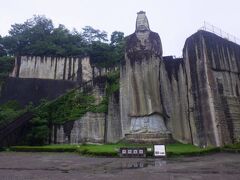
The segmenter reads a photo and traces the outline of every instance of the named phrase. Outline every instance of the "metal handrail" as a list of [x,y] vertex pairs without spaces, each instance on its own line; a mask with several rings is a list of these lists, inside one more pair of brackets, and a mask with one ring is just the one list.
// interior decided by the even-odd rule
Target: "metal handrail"
[[233,35],[224,31],[221,29],[205,21],[204,20],[204,25],[198,30],[202,30],[206,31],[211,32],[227,40],[235,43],[240,45],[240,39]]

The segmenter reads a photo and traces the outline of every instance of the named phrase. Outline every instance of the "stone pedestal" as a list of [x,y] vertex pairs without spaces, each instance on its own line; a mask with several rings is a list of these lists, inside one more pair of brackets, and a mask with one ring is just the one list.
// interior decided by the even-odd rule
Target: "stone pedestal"
[[136,134],[128,133],[130,134],[125,134],[125,141],[126,141],[130,143],[154,144],[168,144],[173,142],[172,136],[171,133],[163,133],[165,134],[159,133],[142,133]]
[[151,114],[153,115],[138,117],[131,117],[131,122],[130,133],[126,134],[125,135],[125,140],[131,143],[138,143],[157,144],[164,144],[169,143],[172,141],[172,137],[170,132],[166,127],[165,125],[163,116],[159,114]]
[[133,133],[160,133],[164,134],[169,132],[166,127],[165,125],[163,116],[159,115],[161,114],[156,114],[148,115],[149,116],[132,117],[130,118],[131,120],[130,132]]

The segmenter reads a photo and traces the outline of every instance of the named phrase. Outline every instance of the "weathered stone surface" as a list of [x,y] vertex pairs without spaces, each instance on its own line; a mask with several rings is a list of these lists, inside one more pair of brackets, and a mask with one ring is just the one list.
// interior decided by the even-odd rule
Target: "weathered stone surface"
[[173,138],[181,142],[186,143],[191,143],[191,132],[189,127],[188,114],[188,110],[187,87],[187,81],[185,72],[184,67],[183,58],[174,58],[170,56],[167,57],[163,57],[163,62],[160,71],[160,79],[161,91],[162,103],[164,104],[164,108],[166,115],[166,124],[167,128],[171,131]]
[[125,138],[128,142],[132,143],[136,143],[151,144],[168,144],[173,142],[171,133],[141,133],[135,134],[131,133],[129,134],[125,134]]
[[[10,100],[17,100],[20,104],[25,105],[32,101],[36,106],[41,99],[47,99],[51,100],[66,92],[67,90],[75,88],[77,85],[86,87],[87,82],[91,87],[99,81],[103,77],[109,72],[117,70],[117,67],[109,68],[108,69],[95,67],[95,66],[90,64],[90,59],[87,57],[83,58],[59,57],[49,57],[27,56],[22,56],[20,57],[16,57],[15,61],[15,65],[13,71],[10,76],[6,81],[0,88],[0,103],[6,102]],[[102,99],[103,94],[104,96],[105,80],[102,85],[94,88],[94,94],[97,99],[96,103],[99,103]],[[97,90],[98,87],[102,90]]]
[[165,125],[163,106],[161,102],[160,91],[160,66],[162,58],[162,47],[160,38],[158,34],[150,31],[148,21],[144,12],[140,11],[138,14],[136,22],[136,29],[135,33],[127,37],[126,40],[125,61],[121,63],[120,80],[120,102],[121,118],[123,137],[125,134],[148,133],[167,133],[168,131]]
[[60,80],[69,80],[73,81],[86,82],[92,80],[96,77],[103,76],[107,74],[108,72],[113,71],[117,69],[117,67],[108,68],[102,68],[96,67],[91,64],[89,57],[80,58],[66,57],[49,57],[29,56],[23,56],[19,57],[16,57],[15,61],[15,65],[13,71],[10,76],[12,77],[23,78],[49,79]]
[[110,96],[108,102],[108,109],[106,125],[106,142],[111,143],[115,143],[122,139],[122,131],[120,114],[119,97],[119,92],[116,92]]
[[206,146],[210,145],[219,146],[236,141],[239,137],[240,131],[239,132],[240,112],[239,96],[240,88],[239,90],[240,83],[239,79],[240,61],[240,46],[211,33],[203,31],[199,31],[186,40],[184,51],[184,56],[185,66],[188,82],[187,80],[189,105],[189,118],[192,129],[193,143],[202,146]]
[[43,79],[21,78],[15,78],[9,77],[3,85],[2,90],[0,96],[0,104],[4,103],[10,100],[15,100],[19,102],[22,106],[28,105],[30,101],[31,102],[35,105],[39,104],[41,99],[45,99],[50,100],[54,99],[72,89],[77,87],[77,83],[73,81],[59,80]]
[[[187,39],[183,51],[183,58],[173,58],[172,56],[162,57],[162,47],[159,35],[151,31],[145,12],[140,11],[137,16],[135,32],[126,38],[125,60],[121,62],[120,71],[120,91],[109,96],[108,114],[98,113],[87,113],[81,119],[61,125],[54,125],[52,141],[59,143],[102,142],[116,142],[124,137],[128,142],[163,143],[171,142],[171,137],[183,143],[192,143],[199,146],[219,146],[240,141],[240,46],[206,31],[199,31]],[[70,88],[74,88],[78,82],[83,91],[91,92],[96,98],[96,104],[100,103],[106,93],[106,74],[118,68],[98,68],[90,64],[89,58],[84,58],[28,57],[17,57],[12,76],[17,78],[9,78],[3,87],[0,103],[13,99],[21,101],[25,104],[30,101],[37,102],[42,98],[56,97]]]
[[[67,80],[77,80],[77,74],[80,67],[79,64],[80,61],[80,64],[82,59],[78,58],[53,57],[23,56],[21,57],[17,57],[15,61],[15,66],[11,76],[13,77],[26,78],[50,79]],[[86,64],[87,58],[83,58],[83,62],[86,67],[82,68],[85,70],[89,66]]]
[[132,117],[131,120],[130,132],[133,133],[163,133],[161,134],[167,133],[169,132],[166,127],[164,123],[164,120],[162,116],[158,114],[152,114],[148,116],[134,117]]
[[59,143],[68,143],[75,144],[79,143],[88,142],[103,143],[104,141],[105,118],[105,113],[95,113],[87,112],[83,117],[78,120],[71,122],[69,122],[63,125],[55,125],[53,128],[53,132],[52,142]]

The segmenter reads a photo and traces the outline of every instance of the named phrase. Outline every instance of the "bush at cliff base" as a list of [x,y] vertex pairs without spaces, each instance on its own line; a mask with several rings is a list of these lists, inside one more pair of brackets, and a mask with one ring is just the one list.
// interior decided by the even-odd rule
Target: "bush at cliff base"
[[[153,145],[131,144],[127,144],[117,143],[119,144],[114,144],[96,145],[92,144],[74,145],[64,144],[66,145],[58,145],[36,146],[14,146],[10,148],[10,150],[15,151],[36,152],[77,152],[82,155],[99,156],[115,157],[118,156],[118,152],[119,148],[124,147],[145,147],[153,149]],[[188,144],[182,144],[178,143],[180,144],[172,144],[166,145],[167,156],[169,157],[176,156],[189,156],[206,154],[214,152],[219,152],[220,148],[211,147],[205,148],[201,148]],[[152,151],[147,154],[148,156],[152,156],[154,151]]]

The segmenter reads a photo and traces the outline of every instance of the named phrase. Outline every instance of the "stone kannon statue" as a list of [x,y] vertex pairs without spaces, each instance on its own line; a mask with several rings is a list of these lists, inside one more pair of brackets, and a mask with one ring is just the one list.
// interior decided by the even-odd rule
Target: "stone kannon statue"
[[150,30],[148,20],[144,11],[137,12],[136,28],[135,32],[126,38],[125,59],[124,64],[126,71],[125,79],[123,83],[126,86],[122,88],[125,98],[127,98],[128,104],[127,111],[128,119],[130,119],[130,133],[134,134],[143,133],[161,133],[159,134],[169,133],[165,125],[163,107],[161,102],[160,87],[160,65],[162,58],[162,46],[160,38],[158,34]]

